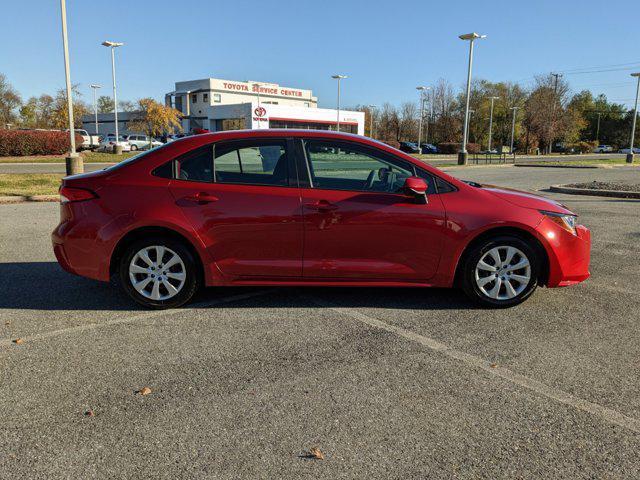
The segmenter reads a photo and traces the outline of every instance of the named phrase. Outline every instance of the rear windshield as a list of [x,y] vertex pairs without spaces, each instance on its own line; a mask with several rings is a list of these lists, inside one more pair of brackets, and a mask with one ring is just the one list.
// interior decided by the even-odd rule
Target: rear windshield
[[138,154],[123,160],[113,165],[109,166],[104,169],[110,171],[118,169],[124,166],[129,165],[141,159],[150,153],[155,152],[168,146],[170,144],[164,144],[159,146],[158,146],[142,152]]

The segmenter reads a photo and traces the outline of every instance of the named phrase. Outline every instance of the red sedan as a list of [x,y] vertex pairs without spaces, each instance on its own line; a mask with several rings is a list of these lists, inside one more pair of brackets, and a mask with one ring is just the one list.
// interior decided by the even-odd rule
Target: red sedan
[[59,263],[69,272],[106,282],[114,276],[134,300],[150,308],[174,308],[190,300],[200,286],[288,285],[460,287],[472,298],[487,306],[502,307],[517,305],[531,295],[538,284],[553,287],[575,284],[589,277],[590,231],[576,222],[576,215],[560,204],[532,194],[462,182],[395,149],[367,138],[325,131],[261,130],[226,132],[187,137],[133,157],[105,170],[63,178],[61,189],[61,221],[52,234],[53,247]]

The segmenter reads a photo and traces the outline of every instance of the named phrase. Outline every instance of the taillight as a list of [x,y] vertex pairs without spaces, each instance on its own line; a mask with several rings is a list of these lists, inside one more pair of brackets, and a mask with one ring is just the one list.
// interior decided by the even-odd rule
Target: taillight
[[80,188],[66,187],[62,187],[59,192],[60,196],[60,201],[62,204],[70,202],[78,202],[93,199],[98,197],[95,193],[87,189]]

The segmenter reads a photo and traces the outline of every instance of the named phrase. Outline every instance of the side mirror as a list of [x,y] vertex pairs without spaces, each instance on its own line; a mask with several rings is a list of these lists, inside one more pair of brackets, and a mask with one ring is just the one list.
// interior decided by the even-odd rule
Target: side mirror
[[422,196],[426,195],[427,189],[427,185],[426,181],[422,178],[415,176],[410,177],[406,178],[403,188],[406,195],[411,196]]

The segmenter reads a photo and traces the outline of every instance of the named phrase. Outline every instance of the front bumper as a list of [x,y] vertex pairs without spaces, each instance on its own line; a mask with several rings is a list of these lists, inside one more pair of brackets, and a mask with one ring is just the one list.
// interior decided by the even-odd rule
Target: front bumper
[[549,259],[549,273],[546,286],[551,287],[561,287],[573,285],[581,282],[590,277],[589,267],[590,263],[591,235],[589,230],[581,225],[576,226],[577,235],[572,234],[545,217],[536,229],[544,239],[544,243]]

